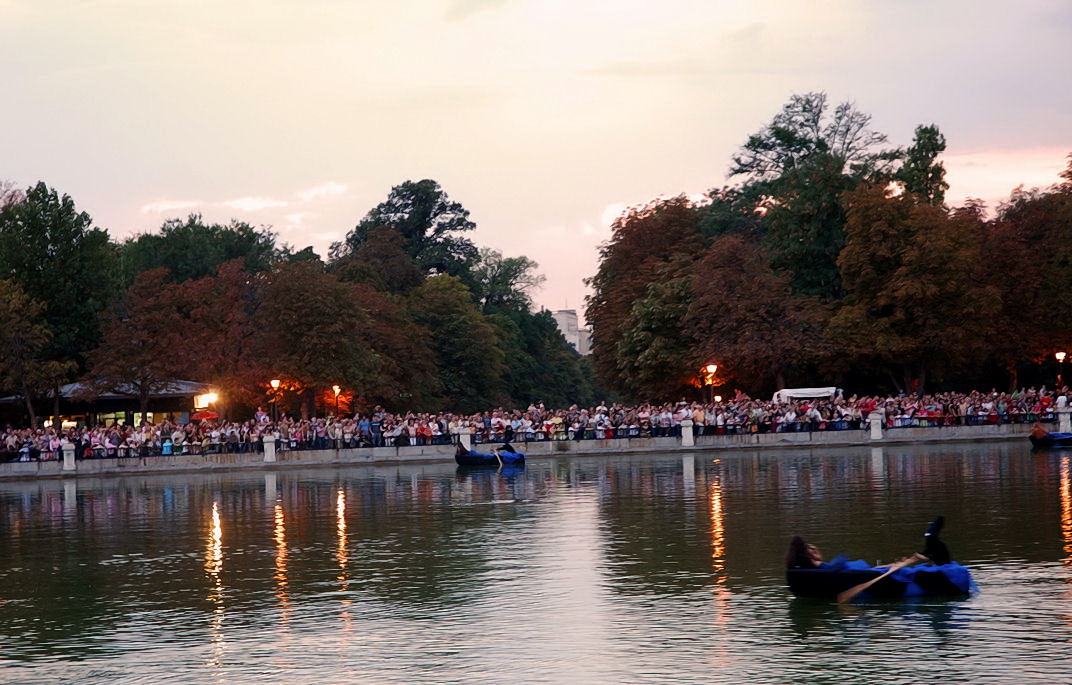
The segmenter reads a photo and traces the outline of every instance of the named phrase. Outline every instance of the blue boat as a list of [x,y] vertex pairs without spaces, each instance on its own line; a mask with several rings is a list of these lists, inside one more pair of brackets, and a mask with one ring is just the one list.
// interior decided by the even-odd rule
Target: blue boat
[[1034,449],[1038,450],[1049,449],[1072,448],[1072,433],[1059,433],[1043,432],[1040,434],[1033,431],[1028,437]]
[[[878,581],[857,596],[861,599],[895,599],[930,596],[962,596],[978,591],[968,569],[955,562],[940,565],[930,564],[902,567]],[[818,568],[795,568],[787,570],[787,579],[790,590],[795,596],[833,600],[847,590],[880,577],[889,570],[889,566],[870,566],[862,560],[850,561],[835,560]]]
[[494,467],[523,465],[525,460],[525,453],[503,450],[497,450],[498,458],[495,453],[484,453],[459,448],[455,455],[456,463],[461,466],[487,466]]

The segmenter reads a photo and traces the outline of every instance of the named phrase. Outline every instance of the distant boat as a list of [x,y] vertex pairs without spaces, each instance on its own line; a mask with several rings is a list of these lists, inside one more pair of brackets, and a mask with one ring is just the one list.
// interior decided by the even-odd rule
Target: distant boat
[[470,450],[459,450],[455,456],[457,464],[461,466],[489,466],[493,467],[506,466],[516,466],[523,465],[525,460],[525,453],[498,450],[499,458],[493,453],[483,453]]
[[[894,599],[925,596],[956,596],[969,594],[976,589],[968,569],[954,562],[940,565],[927,564],[921,566],[901,568],[880,580],[858,596],[862,599]],[[787,569],[787,582],[794,596],[825,599],[836,599],[840,593],[879,577],[887,570],[888,566],[867,567],[866,562],[853,561],[830,568]]]
[[1049,449],[1072,448],[1072,433],[1052,433],[1043,431],[1039,434],[1033,431],[1028,437],[1034,449]]

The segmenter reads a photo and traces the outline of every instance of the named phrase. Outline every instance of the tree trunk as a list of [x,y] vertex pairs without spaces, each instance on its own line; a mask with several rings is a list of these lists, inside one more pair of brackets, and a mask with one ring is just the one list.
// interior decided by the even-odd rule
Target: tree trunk
[[139,407],[143,421],[147,421],[147,415],[149,403],[149,394],[146,390],[139,392]]
[[60,414],[60,400],[61,398],[60,387],[58,383],[54,383],[52,388],[53,392],[52,413],[54,426]]
[[1010,393],[1016,392],[1019,386],[1018,375],[1018,366],[1015,360],[1007,362],[1006,369],[1010,377],[1009,390]]
[[300,411],[302,420],[308,420],[311,415],[310,406],[312,404],[313,396],[312,389],[308,386],[303,388],[300,398]]
[[925,363],[921,361],[920,363],[918,381],[918,388],[917,397],[922,398],[924,394],[924,390],[926,379],[926,368]]
[[30,424],[30,428],[36,428],[36,417],[32,402],[32,398],[28,388],[24,385],[22,388],[22,393],[29,416]]
[[774,366],[774,373],[776,386],[776,390],[783,390],[785,387],[785,382],[782,370],[780,366]]
[[903,392],[902,386],[901,386],[891,368],[887,366],[883,368],[899,394]]

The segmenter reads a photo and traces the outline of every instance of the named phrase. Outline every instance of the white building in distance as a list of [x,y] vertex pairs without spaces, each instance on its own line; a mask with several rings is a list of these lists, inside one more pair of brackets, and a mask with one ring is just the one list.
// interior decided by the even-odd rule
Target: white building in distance
[[581,356],[590,354],[590,329],[584,328],[579,328],[577,312],[571,309],[553,311],[553,317],[567,342],[571,344]]

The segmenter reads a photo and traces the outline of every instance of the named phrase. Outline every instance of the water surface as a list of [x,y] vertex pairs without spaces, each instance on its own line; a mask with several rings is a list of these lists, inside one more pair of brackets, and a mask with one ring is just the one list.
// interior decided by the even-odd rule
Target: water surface
[[[459,470],[451,465],[365,467],[0,483],[0,681],[19,682],[599,682],[1067,682],[1072,629],[1072,455],[1034,454],[1019,443],[534,460],[521,471]],[[945,539],[956,559],[972,568],[981,593],[966,599],[838,605],[793,599],[784,587],[783,558],[789,536],[803,534],[830,555],[842,551],[877,563],[921,549],[921,533],[937,512],[947,516]]]

